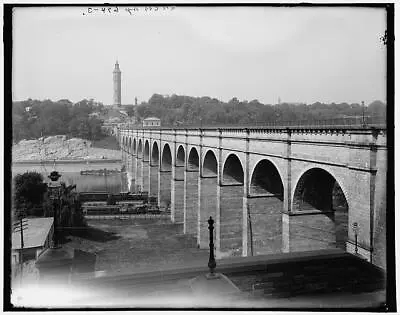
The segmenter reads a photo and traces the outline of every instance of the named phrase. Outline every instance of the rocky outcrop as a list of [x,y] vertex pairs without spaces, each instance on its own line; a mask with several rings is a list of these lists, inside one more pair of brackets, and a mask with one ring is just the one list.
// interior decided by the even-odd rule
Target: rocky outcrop
[[34,140],[23,140],[12,146],[12,161],[51,160],[55,160],[105,159],[121,159],[121,151],[98,148],[93,148],[91,141],[77,138],[66,139],[68,137],[61,135],[56,136],[45,137]]

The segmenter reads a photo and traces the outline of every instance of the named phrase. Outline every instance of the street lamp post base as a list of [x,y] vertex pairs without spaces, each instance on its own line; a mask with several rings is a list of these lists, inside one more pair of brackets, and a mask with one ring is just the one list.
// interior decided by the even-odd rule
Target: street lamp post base
[[214,279],[218,279],[220,278],[220,274],[212,272],[208,272],[210,273],[207,273],[205,277],[206,277],[206,279],[210,280]]

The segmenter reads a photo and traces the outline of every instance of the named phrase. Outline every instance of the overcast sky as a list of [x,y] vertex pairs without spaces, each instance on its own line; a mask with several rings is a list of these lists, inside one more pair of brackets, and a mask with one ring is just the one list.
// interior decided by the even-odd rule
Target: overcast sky
[[226,102],[234,97],[243,100],[257,99],[263,103],[276,104],[278,100],[290,102],[360,102],[364,100],[367,104],[375,100],[386,101],[386,47],[378,40],[386,28],[386,12],[382,9],[358,8],[201,7],[177,7],[173,10],[139,11],[131,15],[120,6],[118,13],[88,12],[86,7],[18,8],[14,10],[13,25],[13,99],[69,99],[74,102],[87,98],[93,98],[106,104],[112,104],[112,72],[117,58],[122,72],[122,104],[132,104],[136,96],[140,102],[148,100],[153,93],[215,97]]

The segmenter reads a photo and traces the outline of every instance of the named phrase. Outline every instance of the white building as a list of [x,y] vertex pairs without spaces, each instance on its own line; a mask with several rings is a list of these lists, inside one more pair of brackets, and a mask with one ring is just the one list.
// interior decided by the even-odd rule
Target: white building
[[161,120],[159,118],[153,117],[148,117],[143,120],[143,127],[154,127],[161,126]]
[[[47,217],[43,218],[32,218],[26,219],[27,223],[26,227],[23,231],[23,236],[24,246],[22,250],[23,260],[36,260],[39,256],[45,249],[49,247],[52,240],[54,227],[53,226],[54,217]],[[19,263],[21,247],[21,232],[12,232],[12,264]]]

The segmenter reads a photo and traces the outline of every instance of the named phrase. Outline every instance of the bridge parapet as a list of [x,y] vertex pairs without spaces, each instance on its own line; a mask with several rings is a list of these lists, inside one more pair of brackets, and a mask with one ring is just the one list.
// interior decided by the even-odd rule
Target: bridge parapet
[[120,129],[119,136],[133,136],[137,133],[140,135],[150,136],[150,134],[161,134],[166,140],[170,140],[174,136],[201,137],[217,137],[221,136],[225,138],[243,138],[278,140],[287,140],[289,135],[292,141],[310,141],[314,142],[323,141],[352,144],[367,145],[373,144],[379,146],[386,146],[386,128],[380,128],[328,127],[264,127],[242,128],[238,127],[234,128],[212,128],[208,127],[202,128],[156,128],[156,127],[142,128],[126,127]]

